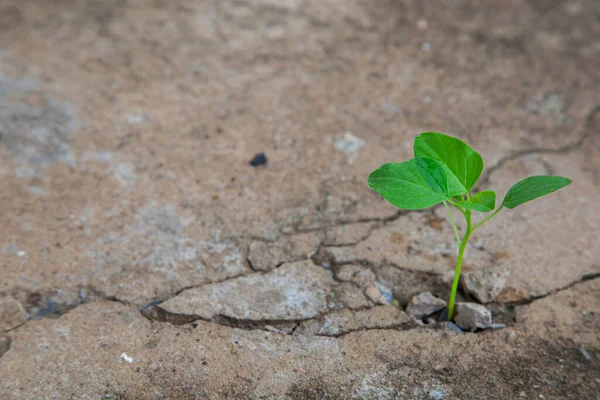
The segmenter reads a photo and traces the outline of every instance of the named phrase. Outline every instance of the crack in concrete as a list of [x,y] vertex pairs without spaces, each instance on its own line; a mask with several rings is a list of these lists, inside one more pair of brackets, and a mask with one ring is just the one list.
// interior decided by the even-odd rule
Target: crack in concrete
[[[244,273],[221,280],[213,281],[182,288],[162,299],[140,306],[120,299],[116,296],[110,296],[91,286],[82,287],[102,300],[116,302],[129,306],[135,306],[144,317],[150,320],[181,325],[200,320],[216,323],[221,325],[244,329],[257,329],[270,330],[266,327],[274,327],[286,325],[291,326],[289,332],[293,333],[299,325],[303,322],[324,317],[337,310],[333,310],[317,317],[304,320],[252,320],[238,319],[224,315],[218,315],[208,320],[195,315],[173,314],[158,306],[187,290],[198,288],[206,285],[221,283],[241,277],[256,274],[264,274],[269,272],[256,271],[248,259],[248,252],[246,252],[246,262],[254,272]],[[324,236],[314,254],[305,260],[311,260],[317,265],[321,265],[322,261],[318,256],[324,247],[339,248],[346,248],[356,246],[369,239],[374,232],[396,221],[402,217],[411,213],[436,212],[432,209],[411,211],[405,210],[397,210],[393,215],[382,218],[362,218],[337,221],[314,228],[306,229],[294,229],[292,233],[279,232],[283,236],[294,236],[314,232],[323,232]],[[594,133],[592,129],[592,121],[596,113],[600,112],[600,105],[592,108],[586,116],[584,131],[574,142],[558,148],[534,148],[512,152],[487,169],[478,183],[477,188],[489,184],[492,174],[499,170],[508,162],[533,154],[564,154],[581,148],[584,144],[586,139]],[[373,223],[365,235],[355,242],[334,246],[328,246],[326,242],[325,230],[360,223]],[[503,303],[510,313],[518,306],[527,305],[539,300],[571,288],[583,282],[599,278],[600,273],[590,273],[562,287],[516,302]],[[379,264],[363,259],[358,259],[346,262],[333,262],[330,266],[332,273],[334,268],[349,264],[357,264],[369,269],[376,274],[379,267],[387,266],[409,272],[429,275],[434,280],[442,274],[411,269],[387,262]],[[86,298],[73,305],[69,305],[60,310],[55,310],[49,315],[41,315],[38,319],[31,316],[22,323],[5,331],[10,332],[17,330],[31,320],[47,318],[59,318],[81,305],[98,301],[92,298]],[[276,240],[268,240],[257,236],[250,239],[267,243],[276,243]],[[375,328],[367,328],[362,330],[379,330],[396,329],[407,324],[399,324],[399,327]],[[353,332],[362,331],[358,329],[338,335],[320,335],[318,336],[340,337]],[[349,283],[338,279],[333,272],[333,277],[337,283]],[[416,325],[406,329],[415,329]],[[354,312],[359,310],[350,310]]]
[[558,148],[547,148],[541,147],[515,151],[502,158],[495,164],[487,169],[475,187],[480,190],[482,186],[488,186],[492,174],[503,167],[507,163],[514,160],[531,155],[538,154],[564,154],[581,148],[585,142],[585,140],[593,134],[592,123],[595,114],[600,112],[600,104],[591,109],[585,117],[584,132],[574,142]]
[[[334,309],[313,318],[292,320],[260,320],[240,319],[221,314],[215,316],[211,318],[204,318],[200,316],[191,314],[179,314],[168,312],[157,305],[151,303],[140,309],[133,304],[117,299],[113,296],[104,296],[100,293],[96,293],[102,300],[120,303],[130,307],[136,307],[140,314],[151,321],[164,322],[176,325],[184,325],[200,321],[209,322],[224,326],[247,330],[261,330],[291,335],[295,333],[297,329],[302,323],[314,320],[319,321],[334,313],[346,310],[353,312],[371,309],[367,306],[359,309],[352,309],[348,308]],[[416,319],[411,321],[385,327],[378,327],[351,329],[339,334],[318,334],[314,336],[340,338],[352,333],[375,330],[390,330],[405,331],[415,329],[440,329],[440,323],[421,325]],[[563,287],[553,290],[543,295],[533,296],[528,299],[518,302],[504,303],[508,312],[513,313],[516,307],[531,304],[537,301],[572,288],[584,282],[600,278],[600,272],[587,274]],[[34,319],[28,319],[18,326],[8,330],[4,333],[12,332],[25,325]],[[82,303],[68,310],[59,316],[59,318],[83,304],[94,303],[98,300]],[[8,348],[0,353],[0,357],[10,349],[10,337],[6,335],[1,335],[8,338]],[[508,328],[519,324],[513,319],[512,323],[506,324]]]
[[[80,295],[78,299],[75,303],[65,304],[59,304],[49,296],[45,299],[47,305],[38,309],[33,315],[29,314],[31,309],[37,309],[29,304],[24,304],[21,300],[20,302],[28,314],[27,319],[18,325],[4,331],[4,333],[15,331],[31,321],[46,319],[57,319],[77,308],[85,304],[95,303],[101,300],[120,303],[129,306],[134,306],[134,304],[119,299],[114,296],[110,296],[91,286],[82,286],[72,289],[80,292],[87,291],[90,295],[86,293],[85,296]],[[58,292],[59,290],[56,289],[52,291]],[[69,292],[68,289],[63,292]],[[44,300],[43,296],[39,296]]]
[[566,290],[570,289],[582,283],[600,278],[600,272],[592,273],[581,276],[580,278],[562,287],[554,289],[546,293],[540,295],[534,296],[530,296],[529,298],[519,301],[513,302],[509,302],[505,303],[506,306],[510,308],[510,307],[515,308],[519,306],[528,305],[534,302],[559,293]]
[[[184,287],[169,295],[161,299],[152,301],[143,306],[132,304],[139,307],[141,313],[145,309],[153,307],[165,302],[179,295],[185,291],[202,287],[208,285],[224,283],[233,280],[243,277],[246,277],[254,275],[264,275],[271,271],[255,271],[251,271],[253,272],[243,273],[220,280],[211,281],[196,285],[192,285]],[[116,296],[112,296],[117,301],[128,304],[124,301],[119,300]]]
[[221,314],[216,315],[210,318],[206,318],[198,315],[190,314],[180,314],[170,312],[156,305],[140,310],[140,313],[150,321],[165,322],[175,325],[186,325],[198,321],[211,322],[219,325],[248,330],[263,330],[270,331],[269,327],[281,330],[277,327],[282,327],[290,331],[295,329],[303,320],[261,320],[241,319]]
[[353,329],[337,334],[317,334],[313,336],[320,337],[335,338],[340,339],[350,334],[358,332],[377,331],[388,331],[392,330],[397,331],[407,331],[417,329],[436,329],[437,324],[428,325],[424,326],[417,324],[419,323],[415,320],[412,321],[398,324],[385,327],[377,327],[367,328]]
[[397,220],[403,216],[412,213],[420,213],[428,210],[407,210],[399,209],[392,215],[387,217],[381,218],[360,218],[352,220],[353,219],[348,220],[336,221],[330,224],[314,228],[300,230],[296,230],[292,235],[297,235],[307,233],[323,231],[327,229],[335,228],[354,224],[365,223],[379,223],[382,225],[376,229],[384,226]]

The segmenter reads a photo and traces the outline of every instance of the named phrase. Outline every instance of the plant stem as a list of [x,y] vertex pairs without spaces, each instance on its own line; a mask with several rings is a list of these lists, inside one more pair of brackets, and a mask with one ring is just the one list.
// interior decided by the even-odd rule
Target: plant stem
[[466,220],[467,216],[466,213],[466,209],[464,209],[455,202],[450,199],[446,201],[448,201],[451,204],[460,212],[462,213]]
[[474,230],[472,226],[471,219],[471,210],[466,210],[465,216],[467,223],[467,228],[464,236],[459,246],[459,250],[456,264],[455,273],[453,281],[448,305],[448,311],[447,320],[451,321],[454,315],[454,309],[456,294],[458,287],[464,254],[467,244],[471,234]]
[[460,245],[461,240],[460,235],[458,230],[453,216],[447,202],[443,201],[444,205],[448,215],[449,219],[450,222],[456,237],[457,245]]
[[473,231],[475,230],[484,224],[495,216],[503,209],[504,205],[502,204],[495,212],[474,226]]

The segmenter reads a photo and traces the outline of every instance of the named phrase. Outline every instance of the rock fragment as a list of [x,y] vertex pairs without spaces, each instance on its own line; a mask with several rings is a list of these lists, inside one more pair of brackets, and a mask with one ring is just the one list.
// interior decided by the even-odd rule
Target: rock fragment
[[438,311],[443,309],[447,306],[447,302],[434,296],[429,292],[425,292],[413,297],[408,306],[406,312],[412,317],[416,319],[421,319]]
[[464,274],[461,279],[461,285],[464,291],[474,297],[482,303],[488,303],[494,301],[502,291],[504,288],[510,275],[510,271],[506,269],[494,268],[490,268]]
[[390,303],[388,301],[378,288],[374,284],[370,284],[365,290],[365,296],[376,304],[382,305]]
[[375,274],[369,269],[365,267],[358,265],[352,264],[348,264],[340,267],[336,274],[336,278],[342,281],[351,282],[357,284],[362,287],[365,287],[374,283],[375,281]]
[[465,330],[472,331],[478,329],[485,329],[492,326],[492,316],[490,311],[483,305],[474,303],[456,303],[454,320],[456,325]]
[[22,324],[27,318],[27,313],[19,301],[16,300],[11,297],[4,297],[0,299],[0,331],[4,331],[12,329]]
[[367,299],[362,290],[355,285],[349,282],[342,282],[334,288],[335,298],[330,300],[329,305],[330,309],[348,308],[351,309],[362,309],[372,307],[372,303]]
[[249,163],[252,167],[256,167],[258,166],[267,164],[268,161],[266,155],[263,153],[257,153],[249,162]]

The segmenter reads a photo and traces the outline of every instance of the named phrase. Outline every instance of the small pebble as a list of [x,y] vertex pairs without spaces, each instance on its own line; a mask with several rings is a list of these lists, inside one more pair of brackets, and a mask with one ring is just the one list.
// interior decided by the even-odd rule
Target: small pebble
[[510,275],[510,271],[504,268],[492,268],[466,273],[461,277],[461,285],[464,291],[477,299],[480,303],[489,303],[495,300],[505,287],[506,284]]
[[584,357],[589,361],[592,361],[593,358],[592,357],[588,351],[583,347],[580,347],[579,350]]
[[258,153],[250,160],[249,164],[254,167],[267,164],[267,160],[268,162],[266,155],[263,153]]
[[429,392],[429,399],[432,400],[441,400],[445,399],[446,392],[444,390],[440,389],[436,389]]
[[393,300],[393,294],[391,290],[378,282],[375,283],[375,284],[384,298],[386,299],[387,303],[391,303]]
[[464,333],[464,330],[463,330],[458,326],[455,324],[451,322],[443,322],[442,324],[448,329],[455,332],[460,333]]
[[416,319],[421,319],[438,311],[443,309],[448,305],[445,301],[434,296],[429,292],[425,292],[413,297],[407,307],[406,312],[412,317]]
[[383,305],[388,303],[387,299],[382,295],[380,291],[375,285],[371,284],[366,288],[364,293],[367,298],[377,304]]
[[128,356],[124,351],[120,356],[120,358],[124,360],[124,361],[128,363],[132,363],[133,362],[133,358]]
[[486,329],[490,327],[492,323],[492,316],[490,311],[480,304],[472,303],[456,303],[456,306],[454,318],[455,323],[464,330],[473,331],[477,329]]

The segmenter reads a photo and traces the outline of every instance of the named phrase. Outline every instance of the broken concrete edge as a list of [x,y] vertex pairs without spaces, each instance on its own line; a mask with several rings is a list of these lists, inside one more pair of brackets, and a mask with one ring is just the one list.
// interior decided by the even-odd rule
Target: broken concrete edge
[[[295,325],[292,331],[303,322],[322,319],[329,314],[340,310],[333,310],[317,317],[303,320],[249,320],[237,319],[223,315],[217,315],[210,319],[204,319],[199,316],[194,315],[170,313],[159,306],[163,302],[177,295],[177,294],[165,299],[155,301],[141,307],[119,299],[114,296],[107,296],[90,287],[85,288],[99,297],[95,299],[90,299],[82,302],[70,308],[53,319],[58,319],[69,312],[81,305],[102,301],[116,302],[136,308],[142,316],[152,321],[163,322],[169,323],[175,325],[184,325],[193,323],[200,320],[226,326],[249,330],[270,330],[269,327],[285,326],[291,324]],[[572,288],[581,283],[591,280],[600,278],[600,273],[585,274],[580,279],[540,296],[535,296],[523,301],[508,303],[504,303],[504,306],[514,311],[517,307],[529,305],[536,301]],[[30,317],[19,325],[4,331],[4,334],[17,330],[26,324],[30,321],[35,321],[36,319]],[[397,330],[404,330],[422,326],[419,321],[413,318],[412,322],[418,326],[403,327],[398,325]],[[377,329],[389,329],[387,328],[370,328],[366,330]],[[491,329],[496,329],[501,326],[491,326]],[[514,319],[512,324],[506,325],[511,326],[517,323]],[[188,289],[181,289],[178,294]],[[279,329],[286,333],[285,329]],[[356,312],[362,310],[351,310]],[[340,336],[350,333],[346,332]]]
[[269,328],[274,328],[285,333],[289,333],[289,325],[293,328],[302,322],[301,320],[261,320],[239,319],[229,316],[221,314],[216,315],[211,318],[204,318],[198,315],[172,313],[157,305],[152,306],[139,309],[140,314],[149,320],[159,322],[164,322],[175,325],[183,325],[192,324],[197,321],[209,322],[224,326],[248,330],[272,330]]
[[[175,314],[167,312],[156,305],[140,308],[122,301],[101,299],[79,304],[90,304],[104,301],[111,302],[116,302],[135,309],[143,316],[149,320],[159,323],[167,323],[181,326],[190,324],[193,328],[196,321],[201,321],[244,330],[259,330],[284,334],[294,334],[296,329],[302,322],[321,321],[329,314],[322,315],[316,318],[295,321],[285,320],[241,320],[222,315],[218,315],[209,320],[192,315]],[[379,331],[386,330],[404,331],[416,329],[433,330],[445,330],[456,333],[471,333],[476,334],[492,329],[509,328],[519,323],[515,321],[512,325],[493,324],[487,329],[477,329],[471,332],[457,329],[456,325],[451,322],[441,321],[427,325],[420,321],[412,319],[410,321],[384,327],[375,327],[352,329],[342,333],[333,335],[314,335],[314,336],[334,338],[338,339],[354,333],[375,330]],[[539,296],[529,302],[516,305],[517,306],[526,306],[549,296],[554,296],[565,290],[570,289],[581,283],[600,278],[600,273],[587,275],[582,279],[544,296]],[[0,357],[10,349],[11,339],[10,334],[34,320],[29,319],[18,327],[0,334]],[[64,314],[66,314],[78,307],[74,307]],[[61,314],[57,319],[63,318]],[[339,309],[332,312],[339,312]]]
[[[355,312],[358,310],[342,309],[334,310],[328,313],[312,318],[300,320],[257,320],[239,319],[220,314],[208,319],[197,315],[183,314],[172,313],[163,309],[159,306],[153,306],[139,311],[143,316],[149,320],[161,323],[167,323],[180,326],[187,325],[193,325],[198,321],[206,322],[228,327],[246,330],[259,330],[280,333],[280,334],[291,335],[297,334],[296,329],[303,324],[309,323],[313,322],[322,325],[328,316],[344,311],[350,311]],[[425,325],[413,319],[409,319],[400,323],[379,327],[365,327],[351,328],[339,333],[331,334],[316,333],[310,336],[333,338],[340,338],[352,333],[376,330],[390,330],[403,331],[422,328],[423,329],[440,329],[444,327],[444,324],[435,324]],[[358,311],[370,310],[373,308],[366,308]]]
[[[161,308],[160,304],[180,294],[186,290],[197,288],[206,285],[224,282],[241,277],[256,274],[261,276],[265,272],[256,272],[251,274],[243,274],[216,282],[208,282],[197,286],[182,288],[175,293],[163,299],[154,301],[142,306],[134,304],[118,298],[118,296],[110,296],[91,286],[83,286],[75,288],[79,290],[84,289],[94,296],[88,296],[77,303],[51,315],[44,315],[35,318],[31,316],[17,326],[4,331],[4,333],[15,331],[30,321],[48,318],[57,319],[81,305],[101,301],[117,302],[129,306],[134,307],[146,318],[153,321],[170,323],[176,325],[184,325],[199,320],[206,321],[226,326],[249,330],[269,330],[269,327],[273,328],[282,327],[281,331],[285,333],[293,332],[300,323],[307,321],[321,318],[340,309],[333,310],[317,317],[303,320],[250,320],[238,319],[223,315],[217,315],[210,319],[204,319],[196,315],[178,314],[171,313]],[[556,294],[587,281],[600,278],[600,272],[584,275],[564,286],[540,295],[534,296],[521,301],[503,303],[504,307],[512,311],[518,307],[528,305],[536,301]],[[355,260],[354,263],[364,266],[371,270],[375,267],[366,262]],[[397,330],[413,329],[413,327],[406,328],[398,325]],[[496,329],[501,325],[494,324],[489,328]],[[336,268],[350,263],[344,263],[335,265]],[[377,329],[392,329],[390,328],[369,328],[366,330]],[[334,273],[333,278],[340,282]],[[513,320],[509,327],[517,322]],[[417,326],[421,326],[415,319]],[[339,336],[350,333],[346,332]],[[351,310],[356,312],[361,310]],[[293,327],[289,328],[290,323]]]

